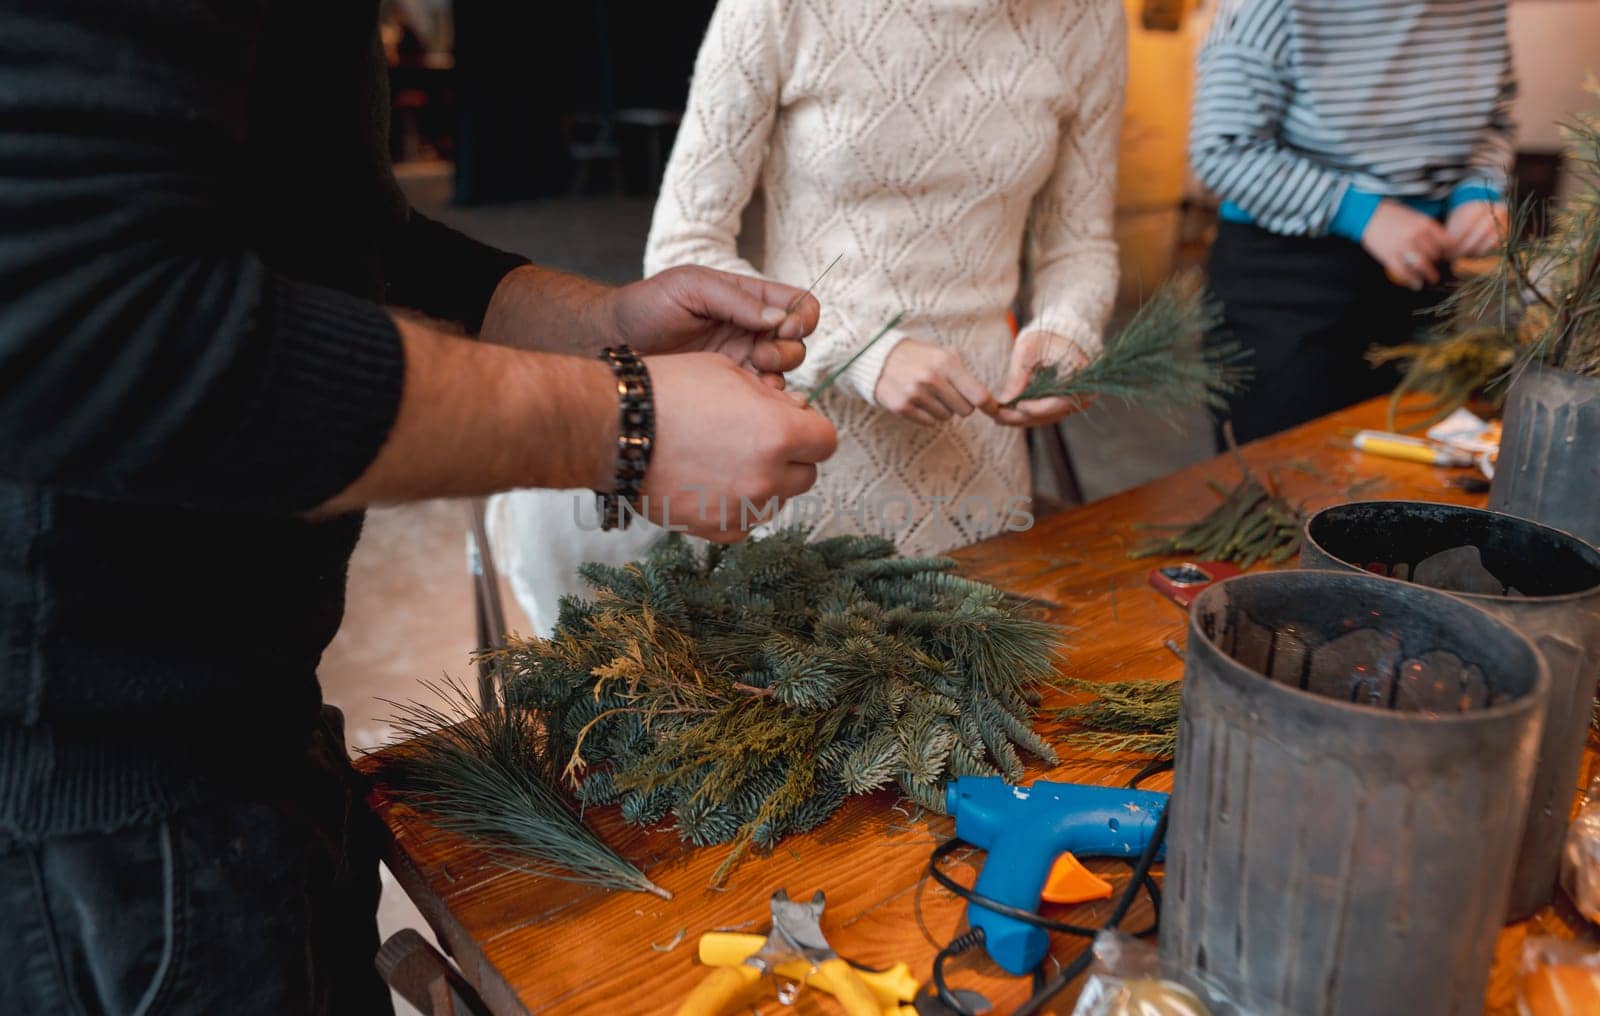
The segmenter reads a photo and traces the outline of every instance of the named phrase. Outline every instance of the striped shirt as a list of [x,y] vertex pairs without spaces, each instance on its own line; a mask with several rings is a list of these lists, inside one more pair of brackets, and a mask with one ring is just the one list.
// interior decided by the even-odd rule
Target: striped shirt
[[1510,105],[1516,90],[1507,36],[1506,0],[1223,0],[1200,56],[1190,153],[1199,178],[1224,201],[1223,216],[1287,235],[1338,235],[1358,240],[1382,197],[1391,197],[1438,216],[1469,200],[1500,200],[1514,154]]

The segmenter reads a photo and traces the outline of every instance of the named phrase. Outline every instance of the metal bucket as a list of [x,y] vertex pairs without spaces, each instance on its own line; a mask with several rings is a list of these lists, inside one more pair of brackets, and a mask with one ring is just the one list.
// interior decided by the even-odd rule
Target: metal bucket
[[1505,906],[1546,704],[1549,682],[1534,646],[1513,628],[1463,601],[1416,585],[1347,573],[1300,571],[1247,575],[1213,586],[1196,599],[1190,618],[1160,941],[1164,968],[1208,978],[1228,991],[1246,1011],[1363,1016],[1403,1008],[1415,1015],[1479,1013]]
[[[1569,534],[1513,516],[1451,505],[1390,501],[1342,505],[1319,512],[1308,521],[1301,556],[1301,567],[1366,571],[1436,585],[1443,578],[1449,591],[1508,621],[1532,641],[1543,658],[1550,677],[1550,694],[1527,822],[1519,850],[1508,911],[1510,921],[1530,916],[1549,900],[1555,888],[1563,840],[1579,775],[1600,665],[1600,551]],[[1471,574],[1417,574],[1417,565],[1463,546],[1474,548],[1497,584],[1522,595],[1487,590],[1465,591],[1459,587]]]
[[1523,372],[1511,385],[1505,410],[1503,434],[1488,505],[1492,509],[1531,519],[1573,534],[1593,544],[1600,544],[1600,379],[1535,364]]

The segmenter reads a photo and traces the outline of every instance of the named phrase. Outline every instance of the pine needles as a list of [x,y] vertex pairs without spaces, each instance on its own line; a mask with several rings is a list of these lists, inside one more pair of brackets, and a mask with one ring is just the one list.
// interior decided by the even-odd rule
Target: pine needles
[[1169,525],[1139,525],[1140,529],[1164,531],[1169,535],[1150,538],[1134,548],[1129,555],[1133,559],[1155,556],[1187,556],[1200,560],[1229,561],[1246,568],[1264,560],[1274,564],[1284,564],[1300,550],[1305,513],[1290,504],[1279,494],[1275,480],[1262,483],[1232,445],[1232,430],[1227,431],[1228,440],[1243,476],[1231,491],[1213,480],[1206,481],[1209,489],[1223,500],[1212,512],[1192,523]]
[[1140,681],[1100,683],[1070,680],[1065,683],[1069,689],[1096,695],[1090,702],[1053,711],[1053,717],[1074,723],[1078,730],[1066,738],[1069,746],[1097,753],[1136,755],[1168,759],[1175,755],[1181,698],[1181,681]]
[[805,403],[808,407],[823,393],[833,386],[857,360],[884,338],[902,322],[906,313],[902,311],[881,328],[878,333],[853,354],[841,365],[826,376],[807,396]]
[[1391,396],[1388,412],[1388,426],[1393,430],[1402,430],[1399,418],[1403,398],[1414,393],[1423,393],[1433,396],[1431,401],[1412,410],[1413,416],[1402,427],[1407,432],[1426,430],[1466,404],[1477,393],[1492,388],[1496,380],[1504,377],[1516,360],[1515,352],[1498,328],[1480,325],[1426,341],[1391,347],[1375,347],[1367,353],[1367,360],[1376,367],[1393,362],[1405,365],[1405,372]]
[[1164,283],[1094,360],[1069,377],[1062,379],[1055,367],[1047,365],[1037,370],[1022,393],[1010,405],[1032,399],[1059,397],[1080,400],[1100,395],[1159,409],[1190,406],[1218,409],[1226,407],[1227,397],[1240,391],[1252,375],[1250,369],[1241,363],[1245,352],[1236,345],[1203,346],[1204,334],[1219,322],[1219,308],[1208,298],[1198,273],[1184,273]]
[[[1506,381],[1534,362],[1586,375],[1600,375],[1600,116],[1579,117],[1566,126],[1572,151],[1565,167],[1579,182],[1546,231],[1531,200],[1515,203],[1507,241],[1493,270],[1464,281],[1439,310],[1446,321],[1427,342],[1387,350],[1376,349],[1368,356],[1376,363],[1401,361],[1406,367],[1400,393],[1425,392],[1436,398],[1424,411],[1429,421],[1406,428],[1418,430],[1449,414],[1479,390],[1503,398]],[[1588,88],[1600,96],[1600,85],[1591,80]]]
[[1031,728],[1033,688],[1054,673],[1060,630],[1026,615],[995,588],[955,576],[947,559],[899,559],[886,539],[844,536],[809,544],[791,530],[737,546],[699,552],[678,539],[668,539],[643,562],[619,568],[586,565],[584,573],[597,592],[593,601],[567,600],[551,640],[516,642],[496,654],[511,700],[545,718],[553,758],[565,760],[564,776],[586,804],[619,804],[626,820],[643,826],[670,822],[683,840],[696,845],[734,844],[717,880],[752,846],[765,847],[826,821],[849,796],[892,786],[929,810],[943,811],[943,782],[956,774],[1024,776],[1020,751],[1053,762],[1054,752]]
[[472,696],[460,685],[426,686],[447,701],[442,707],[413,703],[401,706],[395,724],[404,745],[393,748],[383,771],[384,779],[414,806],[433,815],[439,825],[494,847],[508,866],[549,877],[606,888],[648,892],[670,900],[671,894],[650,881],[639,869],[615,852],[582,822],[558,787],[542,745],[537,717],[524,706],[510,700],[501,708],[480,713]]

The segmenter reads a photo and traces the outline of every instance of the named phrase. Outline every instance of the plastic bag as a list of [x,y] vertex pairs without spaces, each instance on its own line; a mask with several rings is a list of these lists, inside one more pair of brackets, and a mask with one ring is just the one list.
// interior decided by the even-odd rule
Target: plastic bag
[[1229,1008],[1214,1008],[1208,992],[1203,989],[1198,993],[1192,987],[1164,977],[1157,949],[1149,943],[1117,932],[1103,931],[1096,936],[1092,946],[1094,961],[1072,1016],[1218,1016],[1235,1011]]
[[1562,887],[1582,915],[1592,923],[1600,924],[1600,775],[1596,775],[1587,788],[1583,804],[1568,830],[1561,860],[1560,880]]
[[1546,936],[1528,938],[1523,947],[1517,1002],[1519,1016],[1592,1016],[1600,1011],[1600,952],[1592,945]]
[[592,490],[519,490],[493,497],[488,514],[489,541],[502,575],[508,579],[516,599],[530,621],[534,636],[549,637],[559,617],[560,600],[565,596],[590,597],[593,592],[577,573],[580,565],[593,562],[618,566],[644,558],[667,531],[642,518],[634,518],[628,529],[601,531]]

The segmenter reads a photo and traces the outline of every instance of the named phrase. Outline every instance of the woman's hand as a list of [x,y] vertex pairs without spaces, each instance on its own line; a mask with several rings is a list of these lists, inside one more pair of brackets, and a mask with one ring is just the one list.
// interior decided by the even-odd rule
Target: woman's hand
[[1440,279],[1438,265],[1451,255],[1451,239],[1444,227],[1431,217],[1392,199],[1385,198],[1381,201],[1362,234],[1361,245],[1383,266],[1391,282],[1420,292],[1427,285],[1436,285]]
[[1041,331],[1026,331],[1018,337],[1013,349],[1005,382],[1002,386],[996,418],[1000,423],[1012,426],[1029,427],[1052,424],[1087,407],[1089,401],[1056,397],[1028,400],[1011,407],[1006,405],[1021,394],[1036,370],[1052,364],[1063,380],[1084,367],[1091,359],[1077,344],[1060,335]]
[[1476,257],[1492,253],[1504,240],[1508,226],[1507,208],[1503,203],[1487,201],[1469,201],[1456,207],[1447,217],[1445,229],[1450,241],[1450,254],[1451,258]]
[[899,416],[930,426],[957,416],[967,417],[977,410],[992,415],[998,410],[997,402],[986,386],[972,373],[959,353],[941,346],[907,337],[897,343],[886,359],[874,392],[876,400],[880,405]]

